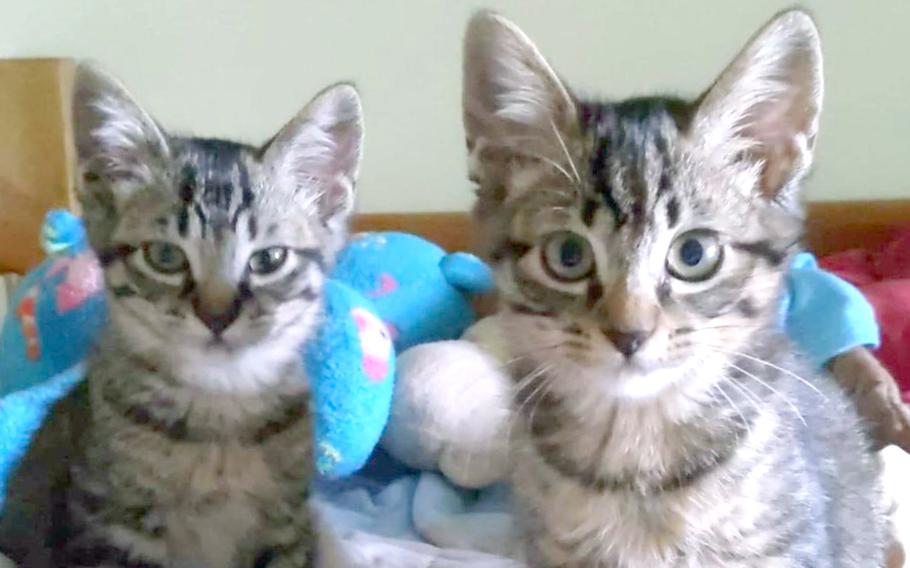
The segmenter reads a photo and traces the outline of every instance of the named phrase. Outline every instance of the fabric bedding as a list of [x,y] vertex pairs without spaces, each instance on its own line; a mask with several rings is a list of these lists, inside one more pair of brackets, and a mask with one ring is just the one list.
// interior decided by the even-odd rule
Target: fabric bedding
[[881,346],[875,353],[882,363],[892,374],[900,386],[905,402],[910,402],[910,351],[907,347],[910,343],[910,227],[897,233],[882,247],[875,249],[854,249],[831,255],[820,260],[820,266],[846,280],[858,288],[872,305],[881,329]]
[[522,568],[520,529],[511,513],[509,492],[505,484],[475,491],[456,488],[439,474],[406,470],[381,451],[377,451],[367,468],[356,476],[342,481],[318,483],[314,501],[317,509],[341,542],[354,568],[379,567],[412,568]]

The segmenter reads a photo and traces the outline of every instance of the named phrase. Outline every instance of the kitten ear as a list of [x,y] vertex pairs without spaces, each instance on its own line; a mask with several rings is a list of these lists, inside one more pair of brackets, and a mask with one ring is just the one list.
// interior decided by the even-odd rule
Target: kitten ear
[[790,11],[777,16],[758,32],[703,96],[695,117],[694,127],[709,152],[722,155],[725,160],[748,159],[759,173],[758,188],[761,194],[768,199],[787,201],[795,199],[799,184],[811,164],[823,95],[822,56],[817,28],[809,15],[800,11]]
[[264,152],[264,164],[269,168],[277,183],[292,190],[309,204],[314,204],[318,213],[326,223],[344,222],[354,207],[354,190],[360,167],[364,134],[361,101],[356,89],[351,84],[338,84],[323,90],[269,142]]
[[501,181],[487,179],[502,169],[503,157],[520,156],[539,159],[568,171],[573,170],[565,140],[570,140],[578,127],[574,100],[547,62],[530,40],[515,24],[494,13],[484,11],[474,15],[469,22],[464,40],[463,85],[463,116],[468,146],[473,162],[471,176],[482,183]]
[[98,69],[88,64],[82,64],[76,69],[73,103],[73,115],[77,155],[87,191],[99,182],[107,186],[116,186],[118,181],[135,181],[134,187],[152,180],[154,167],[163,164],[169,154],[167,135],[136,102],[120,82]]

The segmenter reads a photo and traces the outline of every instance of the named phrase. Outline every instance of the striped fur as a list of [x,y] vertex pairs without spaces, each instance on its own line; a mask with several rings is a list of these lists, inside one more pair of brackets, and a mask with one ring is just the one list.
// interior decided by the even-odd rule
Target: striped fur
[[[77,74],[74,111],[82,179],[81,194],[89,236],[105,270],[111,320],[87,365],[88,380],[56,408],[13,480],[5,516],[0,523],[0,549],[26,566],[91,566],[228,568],[317,566],[316,530],[307,502],[312,463],[309,387],[299,359],[300,350],[319,321],[324,278],[345,235],[359,163],[362,131],[358,96],[351,86],[341,85],[324,91],[262,148],[221,140],[176,137],[166,134],[114,80],[85,66]],[[285,260],[273,271],[260,270],[263,250]],[[163,243],[175,248],[165,258],[148,252]]]
[[[694,101],[654,96],[609,103],[576,99],[516,25],[496,15],[482,12],[471,21],[466,37],[464,109],[472,178],[479,186],[475,215],[496,269],[515,382],[514,486],[526,514],[530,560],[533,566],[575,568],[683,566],[882,566],[883,522],[877,464],[854,406],[834,382],[807,366],[779,331],[779,308],[786,267],[799,246],[802,226],[798,189],[810,165],[821,103],[821,58],[815,26],[805,14],[791,11],[773,20],[755,37],[707,92]],[[583,258],[576,244],[552,259],[551,242],[568,231],[586,246],[594,265],[579,277],[554,277],[553,262]],[[684,277],[676,253],[695,234],[705,244],[693,258],[720,259],[695,278]]]

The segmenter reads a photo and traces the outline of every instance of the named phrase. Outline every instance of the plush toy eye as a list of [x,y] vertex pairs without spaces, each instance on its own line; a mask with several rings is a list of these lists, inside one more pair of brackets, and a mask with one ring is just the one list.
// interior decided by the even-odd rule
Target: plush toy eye
[[723,248],[715,232],[703,229],[698,229],[681,234],[672,244],[667,259],[667,269],[671,275],[683,281],[694,282],[704,281],[715,275],[723,261]]
[[587,239],[576,233],[568,231],[561,231],[552,234],[546,238],[542,250],[543,264],[549,275],[555,279],[566,282],[573,282],[578,281],[590,275],[594,266],[593,251]]
[[186,271],[189,265],[187,258],[183,250],[177,245],[164,241],[151,241],[143,243],[142,247],[143,257],[146,264],[151,268],[159,273],[168,275],[175,274]]
[[261,275],[267,275],[275,272],[283,266],[287,260],[288,256],[287,248],[283,247],[270,247],[256,252],[250,257],[249,264],[250,269],[254,274]]

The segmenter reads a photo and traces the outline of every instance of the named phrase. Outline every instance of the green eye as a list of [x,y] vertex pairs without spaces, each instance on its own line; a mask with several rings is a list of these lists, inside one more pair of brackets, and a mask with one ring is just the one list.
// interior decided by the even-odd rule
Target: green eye
[[147,265],[154,270],[163,274],[175,274],[186,271],[189,265],[186,255],[180,247],[171,243],[164,241],[151,241],[143,243],[142,247],[143,257]]
[[681,234],[672,244],[667,259],[667,268],[671,275],[680,280],[691,282],[705,281],[715,275],[723,261],[723,248],[715,232],[703,229],[698,229]]
[[249,267],[252,273],[259,275],[265,275],[273,273],[279,269],[286,263],[288,256],[288,250],[284,247],[270,247],[256,252],[252,254],[249,260]]
[[576,282],[591,275],[594,265],[593,251],[587,239],[582,236],[570,231],[561,231],[552,234],[546,238],[542,250],[543,264],[548,273],[555,279],[567,282]]

